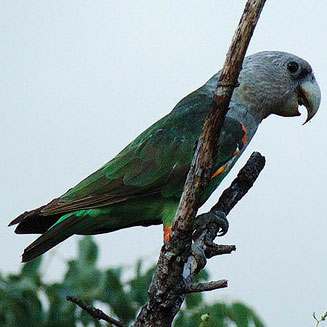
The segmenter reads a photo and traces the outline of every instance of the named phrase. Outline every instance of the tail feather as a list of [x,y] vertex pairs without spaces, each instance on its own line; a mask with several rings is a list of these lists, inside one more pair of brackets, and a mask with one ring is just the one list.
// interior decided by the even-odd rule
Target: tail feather
[[30,211],[26,211],[10,222],[8,226],[12,226],[18,224],[15,230],[15,233],[20,234],[28,234],[41,233],[41,234],[45,232],[59,219],[62,214],[58,214],[49,216],[42,215],[41,211],[46,206],[42,206],[38,208]]
[[26,262],[42,254],[74,234],[80,232],[81,228],[80,222],[83,218],[82,216],[78,217],[73,214],[56,224],[57,221],[65,214],[58,214],[46,216],[42,215],[42,209],[46,206],[42,206],[38,208],[30,211],[27,211],[20,215],[9,223],[9,226],[18,224],[14,233],[21,234],[38,233],[43,234],[39,237],[25,249],[22,258],[22,262]]
[[66,239],[79,231],[79,224],[84,217],[77,217],[73,215],[52,227],[44,233],[26,248],[25,249],[22,255],[22,262],[26,262],[44,253]]

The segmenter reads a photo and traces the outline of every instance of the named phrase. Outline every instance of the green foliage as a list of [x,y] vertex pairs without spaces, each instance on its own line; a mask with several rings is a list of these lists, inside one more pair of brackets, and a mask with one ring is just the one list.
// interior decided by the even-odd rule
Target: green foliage
[[202,301],[199,304],[191,309],[188,307],[182,309],[174,322],[175,327],[183,326],[184,327],[227,327],[231,326],[244,327],[252,326],[255,327],[264,327],[263,323],[255,313],[254,311],[244,304],[240,302],[236,302],[229,304],[223,303],[207,304]]
[[[28,327],[66,327],[85,326],[89,327],[106,326],[106,324],[95,320],[85,312],[80,309],[74,304],[66,300],[66,295],[73,295],[92,305],[99,307],[112,316],[126,324],[130,324],[134,319],[140,308],[147,300],[147,292],[155,267],[145,270],[142,266],[142,259],[137,262],[133,277],[126,281],[123,273],[128,269],[121,267],[101,270],[96,266],[98,249],[90,236],[80,239],[78,257],[67,262],[67,270],[61,282],[57,283],[45,283],[40,272],[41,262],[41,256],[22,266],[20,274],[4,276],[0,275],[0,326],[13,327],[21,326]],[[244,327],[250,326],[263,327],[262,322],[250,308],[239,302],[228,304],[222,303],[206,304],[201,293],[187,295],[184,305],[174,322],[174,327],[227,327],[231,326]],[[209,279],[208,273],[203,270],[197,277],[197,281],[204,281]]]
[[319,326],[321,322],[325,321],[327,318],[327,310],[320,318],[320,319],[317,318],[315,312],[313,312],[313,318],[315,319],[316,323],[315,327],[316,326],[317,327]]

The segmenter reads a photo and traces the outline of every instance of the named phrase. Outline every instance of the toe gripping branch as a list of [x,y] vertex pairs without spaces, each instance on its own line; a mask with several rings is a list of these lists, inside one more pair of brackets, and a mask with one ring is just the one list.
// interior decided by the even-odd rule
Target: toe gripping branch
[[[246,164],[239,172],[237,176],[229,187],[223,192],[218,201],[211,209],[209,212],[200,215],[196,217],[194,225],[193,244],[193,255],[197,263],[196,273],[206,265],[206,258],[210,258],[216,255],[230,253],[237,248],[233,245],[218,245],[213,242],[217,235],[222,236],[226,234],[228,230],[229,224],[226,217],[232,209],[242,198],[249,190],[253,185],[255,181],[264,167],[265,163],[265,158],[258,152],[253,152]],[[200,258],[200,254],[204,254],[204,257]]]

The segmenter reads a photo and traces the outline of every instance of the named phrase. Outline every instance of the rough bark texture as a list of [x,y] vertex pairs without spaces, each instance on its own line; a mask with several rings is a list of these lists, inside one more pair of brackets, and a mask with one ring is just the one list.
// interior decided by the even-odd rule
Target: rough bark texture
[[[247,48],[265,2],[265,0],[248,0],[228,52],[216,90],[212,105],[212,113],[205,122],[203,130],[199,139],[191,167],[189,172],[170,236],[170,241],[163,246],[160,255],[156,272],[149,290],[149,302],[141,310],[135,322],[134,327],[144,327],[157,326],[166,327],[170,326],[184,299],[187,286],[192,283],[194,272],[198,269],[196,260],[192,260],[191,252],[193,224],[199,205],[199,198],[210,178],[215,157],[214,149],[221,130],[233,90],[237,85],[238,77]],[[197,267],[192,267],[193,263]]]

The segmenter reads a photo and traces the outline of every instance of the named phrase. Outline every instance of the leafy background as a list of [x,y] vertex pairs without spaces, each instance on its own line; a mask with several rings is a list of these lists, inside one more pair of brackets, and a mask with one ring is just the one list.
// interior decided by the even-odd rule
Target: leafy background
[[[67,262],[66,272],[61,281],[54,283],[45,283],[41,272],[42,256],[37,258],[22,266],[19,274],[0,275],[0,326],[13,327],[23,326],[28,327],[55,327],[102,326],[106,324],[96,320],[74,304],[66,300],[66,295],[73,295],[92,305],[101,307],[106,313],[127,324],[132,322],[140,308],[147,301],[147,290],[152,278],[154,267],[143,269],[142,260],[138,260],[134,269],[133,276],[127,280],[123,278],[125,267],[120,267],[101,270],[97,266],[98,247],[89,235],[79,241],[77,257]],[[193,327],[201,326],[212,327],[226,327],[230,326],[245,327],[264,327],[263,323],[254,311],[242,302],[224,303],[220,302],[211,304],[205,303],[201,293],[187,295],[185,303],[174,322],[174,326]],[[208,273],[203,270],[198,276],[197,281],[204,281],[209,279]],[[202,322],[201,316],[209,314],[209,319]]]

